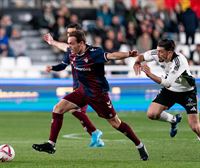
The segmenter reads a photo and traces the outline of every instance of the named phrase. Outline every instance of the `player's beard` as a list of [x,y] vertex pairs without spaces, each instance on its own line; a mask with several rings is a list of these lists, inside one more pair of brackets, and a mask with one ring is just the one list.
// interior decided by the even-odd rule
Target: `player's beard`
[[164,59],[160,57],[159,58],[159,62],[164,62]]

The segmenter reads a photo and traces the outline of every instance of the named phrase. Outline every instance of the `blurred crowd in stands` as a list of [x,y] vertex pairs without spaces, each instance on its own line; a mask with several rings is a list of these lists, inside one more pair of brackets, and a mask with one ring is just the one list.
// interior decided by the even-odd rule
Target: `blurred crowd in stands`
[[20,35],[21,30],[16,27],[15,28],[13,22],[12,24],[12,20],[11,16],[7,15],[3,15],[0,20],[0,53],[1,57],[5,57],[7,56],[12,57],[25,56],[26,54],[26,44],[21,38],[21,33]]
[[[184,32],[186,37],[185,45],[189,46],[193,45],[193,46],[188,57],[190,64],[200,65],[200,44],[195,42],[195,34],[200,31],[199,21],[200,17],[189,5],[184,10],[180,3],[176,3],[174,6],[169,8],[165,6],[159,7],[155,4],[153,8],[150,6],[141,7],[136,0],[130,0],[130,6],[127,7],[124,0],[113,0],[112,6],[108,1],[98,0],[91,0],[90,3],[98,3],[96,10],[96,20],[82,20],[76,13],[72,13],[66,3],[61,3],[59,7],[54,5],[51,3],[46,3],[42,9],[42,15],[38,17],[33,17],[30,23],[35,30],[47,30],[44,32],[50,32],[55,40],[66,42],[66,28],[69,23],[80,23],[86,33],[88,43],[103,47],[105,51],[111,52],[123,50],[124,51],[132,49],[136,49],[140,52],[143,52],[147,50],[156,48],[157,42],[162,38],[169,38],[174,40],[178,43],[180,43],[180,33]],[[12,57],[25,56],[27,52],[26,44],[21,37],[20,31],[12,22],[11,16],[3,15],[0,19],[0,56],[10,56]],[[112,62],[109,64],[127,64],[123,61],[119,61],[117,62]],[[64,54],[59,51],[54,49],[56,55],[58,56]]]

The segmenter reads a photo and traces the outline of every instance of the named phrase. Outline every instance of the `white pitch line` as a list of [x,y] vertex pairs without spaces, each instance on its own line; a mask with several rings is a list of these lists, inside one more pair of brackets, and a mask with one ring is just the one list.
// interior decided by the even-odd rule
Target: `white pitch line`
[[[82,137],[83,133],[79,134],[80,133],[73,133],[71,134],[67,134],[62,136],[63,138],[74,139],[88,139],[90,138]],[[103,138],[104,141],[127,141],[127,139],[117,139],[113,140],[109,139],[105,139]],[[110,134],[113,133],[112,134],[116,132],[109,132]]]
[[[73,133],[71,134],[67,134],[62,136],[63,138],[72,139],[89,139],[91,138],[83,137],[84,134],[82,133]],[[124,139],[107,139],[101,138],[105,141],[118,141],[120,142],[131,141],[125,137]],[[155,140],[158,141],[171,141],[171,138],[167,139],[160,138],[156,139],[151,139],[145,140],[149,142],[154,142]],[[177,139],[177,141],[188,141],[188,139],[184,138],[181,138]],[[114,134],[112,133],[116,134],[118,132],[106,132],[106,134]],[[200,141],[200,140],[199,140],[196,138],[192,138],[191,141]]]

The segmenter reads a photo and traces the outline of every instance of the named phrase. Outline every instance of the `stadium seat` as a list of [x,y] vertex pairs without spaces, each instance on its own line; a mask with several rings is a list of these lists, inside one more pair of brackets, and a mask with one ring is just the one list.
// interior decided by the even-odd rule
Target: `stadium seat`
[[177,52],[178,52],[182,53],[185,57],[189,59],[190,57],[190,49],[188,45],[179,44],[178,46],[177,44],[176,51]]
[[0,60],[0,67],[3,69],[9,70],[14,69],[12,68],[16,66],[15,58],[11,57],[2,57]]
[[16,69],[11,72],[11,77],[14,78],[24,78],[25,76],[25,71],[21,70],[18,70]]
[[32,65],[31,59],[29,57],[21,56],[17,58],[16,61],[16,68],[19,69],[27,69],[31,67]]
[[180,32],[179,37],[180,38],[180,42],[181,44],[185,44],[186,40],[186,36],[184,32]]
[[196,32],[195,35],[195,44],[200,44],[200,32]]
[[41,73],[37,70],[29,70],[28,72],[27,70],[26,77],[27,78],[42,78],[42,77]]
[[11,71],[5,70],[0,68],[0,78],[11,78]]

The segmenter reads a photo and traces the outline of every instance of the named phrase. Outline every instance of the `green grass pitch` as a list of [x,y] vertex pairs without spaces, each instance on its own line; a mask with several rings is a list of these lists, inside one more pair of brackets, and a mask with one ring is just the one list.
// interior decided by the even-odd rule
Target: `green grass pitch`
[[[101,148],[89,148],[90,137],[82,128],[79,122],[70,114],[65,114],[64,124],[59,136],[56,148],[58,149],[54,155],[34,151],[31,147],[33,143],[42,143],[48,140],[51,117],[51,113],[33,112],[22,113],[2,112],[0,114],[0,144],[8,143],[14,147],[16,155],[12,162],[8,162],[0,163],[0,168],[200,168],[200,143],[190,129],[187,122],[187,117],[184,113],[182,122],[179,125],[178,135],[174,138],[169,138],[169,131],[170,125],[164,122],[152,121],[146,118],[146,114],[142,112],[140,113],[119,113],[120,118],[130,124],[141,139],[145,144],[149,152],[150,157],[148,161],[145,162],[140,160],[138,152],[135,148],[134,144],[119,132],[115,130],[108,124],[106,120],[97,117],[96,113],[88,113],[88,114],[97,127],[103,131],[103,139],[105,142],[105,147]],[[63,135],[68,135],[68,138],[64,138]]]

